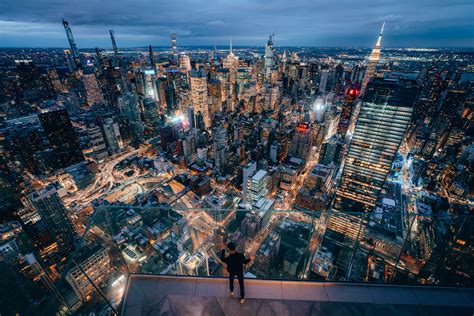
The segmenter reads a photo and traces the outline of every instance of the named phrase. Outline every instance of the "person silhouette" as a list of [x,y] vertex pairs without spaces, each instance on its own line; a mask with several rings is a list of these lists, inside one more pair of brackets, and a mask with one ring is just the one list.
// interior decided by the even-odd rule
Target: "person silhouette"
[[[220,257],[221,261],[227,265],[227,270],[229,273],[230,297],[234,297],[234,280],[236,275],[237,277],[240,288],[240,302],[242,305],[245,301],[244,280],[243,270],[244,265],[248,264],[251,260],[250,258],[246,258],[243,254],[236,251],[236,246],[234,242],[230,242],[226,245],[223,241],[223,246]],[[225,250],[226,246],[229,251],[229,255],[226,256]]]

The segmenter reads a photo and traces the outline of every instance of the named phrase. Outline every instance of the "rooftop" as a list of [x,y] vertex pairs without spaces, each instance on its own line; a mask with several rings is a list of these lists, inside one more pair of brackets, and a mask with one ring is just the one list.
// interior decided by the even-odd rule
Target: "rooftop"
[[[472,315],[474,308],[474,289],[426,287],[332,283],[246,279],[246,301],[244,305],[239,304],[238,299],[229,297],[227,279],[223,278],[191,277],[131,274],[129,280],[122,308],[122,315],[273,315],[360,315],[403,315],[407,314],[432,315]],[[235,280],[236,296],[238,298],[238,284]]]

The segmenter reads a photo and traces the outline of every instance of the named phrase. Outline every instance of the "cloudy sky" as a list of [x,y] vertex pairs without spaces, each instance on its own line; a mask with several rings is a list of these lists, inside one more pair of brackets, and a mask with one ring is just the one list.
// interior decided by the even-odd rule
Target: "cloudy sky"
[[0,47],[67,47],[67,40],[61,22],[61,17],[69,21],[79,48],[111,46],[108,34],[110,28],[114,29],[119,47],[143,46],[150,44],[157,46],[170,46],[170,33],[177,33],[178,45],[225,45],[231,37],[235,45],[264,45],[269,33],[275,32],[275,44],[279,46],[353,46],[368,47],[373,46],[382,22],[387,21],[383,45],[387,47],[474,47],[474,0],[281,0],[118,0],[0,0]]

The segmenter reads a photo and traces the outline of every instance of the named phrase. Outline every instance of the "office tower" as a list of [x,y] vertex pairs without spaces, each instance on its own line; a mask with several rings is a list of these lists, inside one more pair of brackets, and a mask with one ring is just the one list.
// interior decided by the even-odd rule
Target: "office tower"
[[350,124],[353,111],[356,105],[355,102],[359,91],[354,85],[347,89],[345,97],[342,106],[341,112],[337,129],[337,133],[344,139]]
[[214,117],[215,113],[223,111],[222,110],[222,104],[221,87],[221,83],[216,79],[211,79],[209,83],[209,110],[211,117]]
[[58,109],[45,112],[39,114],[39,118],[45,134],[54,153],[55,159],[53,166],[56,168],[63,168],[80,162],[84,160],[84,158],[75,132],[68,114],[67,110],[63,109]]
[[327,228],[321,246],[329,251],[334,259],[333,265],[336,271],[335,276],[345,278],[350,273],[356,251],[358,241],[364,232],[366,220],[364,215],[352,214],[347,212],[367,212],[372,210],[390,169],[392,162],[401,143],[406,129],[410,122],[414,104],[418,96],[419,88],[416,80],[373,78],[369,83],[361,105],[360,111],[342,173],[341,182],[337,191],[332,213],[329,217]]
[[87,101],[88,105],[91,106],[97,103],[98,104],[102,104],[104,101],[95,74],[84,74],[82,78],[83,83],[86,91]]
[[322,144],[319,155],[319,159],[318,163],[325,165],[328,165],[332,163],[337,164],[341,162],[340,160],[341,156],[341,151],[343,147],[343,141],[339,135],[334,134],[327,140]]
[[79,299],[82,301],[86,300],[88,296],[92,294],[106,282],[109,277],[112,270],[111,259],[107,251],[103,247],[98,244],[91,244],[83,247],[77,257],[73,258],[74,265],[72,267],[66,274],[65,278],[72,288]]
[[254,172],[247,180],[247,188],[246,192],[247,196],[247,204],[250,206],[255,202],[259,201],[262,198],[266,197],[268,193],[268,183],[270,179],[267,171],[261,169]]
[[211,123],[209,112],[208,98],[207,79],[207,73],[203,70],[198,71],[196,70],[190,71],[191,91],[193,108],[195,115],[201,114],[203,118],[204,124],[206,129],[210,127]]
[[114,35],[114,31],[110,29],[109,31],[110,35],[113,48],[114,54],[114,55],[117,59],[119,53],[118,50],[118,49],[115,39]]
[[271,72],[273,68],[275,65],[275,53],[273,45],[273,40],[274,34],[273,34],[269,36],[269,40],[267,42],[265,50],[265,57],[264,55],[265,63],[265,78],[268,80],[272,79],[271,78]]
[[101,130],[98,126],[94,125],[89,125],[87,131],[88,131],[89,147],[90,151],[89,155],[96,161],[101,161],[108,156],[106,144]]
[[160,125],[160,119],[158,113],[158,105],[157,103],[154,99],[150,98],[146,98],[141,102],[143,102],[144,116],[144,121],[146,125],[147,129],[147,132],[150,133],[154,135],[158,133],[158,129]]
[[366,69],[364,77],[362,81],[361,89],[360,93],[362,97],[365,93],[369,80],[374,76],[377,64],[380,56],[381,44],[385,22],[384,22],[377,41],[373,49],[369,58],[369,63]]
[[64,206],[55,188],[51,184],[38,191],[32,192],[29,196],[29,200],[41,216],[41,220],[45,227],[48,234],[56,241],[59,252],[66,253],[74,249],[74,243],[76,235],[73,227],[67,215],[67,211]]
[[375,204],[378,195],[390,170],[390,166],[401,143],[406,129],[410,122],[414,104],[417,98],[419,90],[418,84],[415,80],[401,79],[390,79],[374,78],[369,83],[361,107],[345,163],[340,186],[337,192],[336,209],[343,211],[370,211]]
[[123,147],[123,145],[119,129],[119,125],[111,118],[105,118],[101,125],[107,147],[109,154],[114,154],[119,152]]
[[325,94],[327,90],[327,86],[329,73],[329,69],[322,69],[321,72],[319,87],[319,93],[321,94]]
[[68,40],[71,50],[73,59],[74,59],[75,66],[80,66],[80,58],[76,43],[75,42],[72,31],[69,25],[68,21],[67,21],[63,19],[62,21]]
[[50,97],[50,92],[41,75],[37,66],[33,62],[32,60],[15,60],[16,69],[20,77],[20,81],[21,89],[18,89],[20,96],[26,100],[31,102],[35,102],[40,101],[46,98]]
[[228,144],[227,129],[221,125],[217,125],[213,130],[213,136],[214,140],[213,144],[214,158],[215,168],[220,174],[224,174],[227,163]]
[[117,67],[112,67],[109,65],[103,67],[101,72],[99,76],[99,80],[103,93],[105,99],[109,108],[116,109],[118,97],[123,93],[124,89],[124,83],[122,79],[121,69]]
[[138,94],[146,98],[151,98],[156,101],[160,101],[159,94],[159,87],[157,87],[157,80],[155,74],[155,69],[147,69],[139,68],[135,73],[136,83],[136,87]]
[[156,65],[154,57],[154,53],[153,52],[152,47],[153,46],[149,45],[149,54],[150,64],[151,66],[153,71],[156,71]]
[[299,123],[295,129],[294,135],[290,144],[289,153],[291,156],[300,158],[308,160],[311,151],[312,141],[312,131],[308,123]]
[[256,254],[255,259],[254,265],[255,273],[257,277],[269,278],[271,275],[271,271],[274,264],[276,260],[280,249],[281,239],[280,234],[272,231],[264,241],[261,245]]
[[251,160],[248,164],[243,167],[243,173],[242,192],[242,199],[244,204],[248,204],[248,195],[247,197],[248,188],[247,184],[248,180],[252,174],[256,171],[257,163]]
[[178,55],[177,44],[176,35],[174,32],[172,35],[172,46],[173,58],[176,63],[178,60]]

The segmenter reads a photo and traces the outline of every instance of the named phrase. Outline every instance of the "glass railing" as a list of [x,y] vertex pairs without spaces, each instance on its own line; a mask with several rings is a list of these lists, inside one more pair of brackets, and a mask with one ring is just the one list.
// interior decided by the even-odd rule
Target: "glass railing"
[[[472,244],[474,234],[474,216],[454,214],[447,212],[435,215],[393,212],[381,210],[370,213],[311,212],[302,211],[183,208],[170,207],[167,203],[154,206],[104,205],[97,205],[87,213],[76,214],[76,229],[81,233],[76,248],[51,277],[56,298],[62,305],[63,313],[90,312],[118,313],[129,274],[178,275],[216,277],[226,277],[226,270],[220,258],[224,243],[233,242],[237,245],[237,250],[252,259],[245,270],[246,278],[339,282],[467,287],[473,287],[474,263]],[[194,201],[187,201],[191,206]]]

